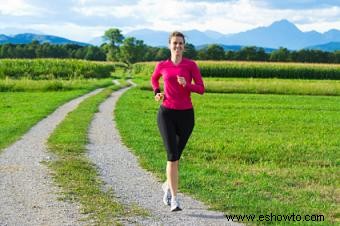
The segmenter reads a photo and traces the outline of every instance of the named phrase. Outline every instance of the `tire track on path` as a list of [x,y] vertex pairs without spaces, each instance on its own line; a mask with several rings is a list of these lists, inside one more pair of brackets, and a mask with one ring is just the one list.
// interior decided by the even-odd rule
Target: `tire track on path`
[[[147,172],[139,166],[137,159],[121,141],[119,134],[115,126],[113,111],[115,105],[120,96],[130,88],[126,88],[115,92],[105,101],[100,105],[98,114],[96,113],[89,130],[89,136],[90,144],[87,145],[88,155],[91,160],[97,165],[101,178],[106,184],[106,189],[112,188],[119,201],[125,205],[137,204],[141,207],[146,209],[151,213],[151,217],[131,217],[126,219],[122,224],[129,225],[196,225],[242,225],[228,222],[223,213],[207,210],[207,207],[200,202],[180,193],[179,197],[184,208],[183,211],[175,212],[170,212],[168,206],[164,206],[162,199],[163,193],[161,189],[161,184],[151,173]],[[134,121],[139,119],[130,119]]]
[[79,205],[58,200],[60,189],[54,185],[48,168],[41,162],[51,160],[52,154],[48,152],[45,143],[50,135],[56,127],[66,116],[69,112],[73,110],[85,99],[98,93],[104,89],[98,89],[75,99],[61,106],[54,112],[31,128],[21,139],[4,150],[0,157],[0,225],[65,225],[84,225],[84,222],[78,222],[84,215],[79,214]]

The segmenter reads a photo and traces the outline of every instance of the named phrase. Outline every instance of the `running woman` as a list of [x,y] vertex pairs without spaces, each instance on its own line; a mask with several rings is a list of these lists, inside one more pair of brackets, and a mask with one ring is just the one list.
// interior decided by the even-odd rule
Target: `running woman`
[[[197,65],[194,61],[183,57],[183,53],[185,44],[185,37],[181,32],[175,31],[169,35],[169,48],[171,52],[171,59],[160,61],[156,66],[151,78],[151,82],[155,95],[155,101],[163,101],[158,112],[157,120],[158,126],[167,154],[167,159],[166,172],[167,180],[163,183],[162,188],[164,192],[163,201],[165,205],[169,205],[171,211],[177,211],[182,210],[177,197],[178,183],[179,160],[194,127],[194,112],[190,94],[193,92],[203,94],[205,90],[204,85],[200,71]],[[163,75],[164,87],[164,93],[160,91],[159,79]]]

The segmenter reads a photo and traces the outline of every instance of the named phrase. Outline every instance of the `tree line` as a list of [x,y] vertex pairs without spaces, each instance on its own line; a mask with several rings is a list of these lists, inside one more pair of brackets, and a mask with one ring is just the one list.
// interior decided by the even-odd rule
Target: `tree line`
[[[58,45],[46,43],[41,44],[37,41],[27,44],[6,44],[0,45],[0,58],[71,58],[100,61],[120,61],[129,64],[145,61],[159,61],[170,57],[170,52],[168,48],[164,47],[152,47],[145,44],[142,40],[138,40],[133,37],[124,37],[119,29],[113,28],[106,30],[103,36],[105,43],[100,46],[82,46],[74,44],[68,44]],[[237,51],[225,51],[222,46],[215,44],[208,45],[197,50],[194,45],[187,43],[185,47],[184,56],[196,60],[230,60],[253,61],[291,62],[328,63],[340,63],[340,51],[329,52],[318,50],[312,50],[304,49],[297,51],[292,51],[282,47],[269,53],[265,52],[264,48],[259,48],[255,46],[244,47]]]

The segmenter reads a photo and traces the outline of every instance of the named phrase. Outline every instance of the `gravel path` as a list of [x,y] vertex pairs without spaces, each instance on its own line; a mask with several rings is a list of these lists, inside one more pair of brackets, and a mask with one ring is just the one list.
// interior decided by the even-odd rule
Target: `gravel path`
[[112,112],[116,102],[122,93],[128,89],[123,89],[113,93],[105,102],[100,105],[99,111],[95,116],[91,124],[89,132],[90,144],[87,146],[89,158],[96,164],[103,180],[107,183],[107,187],[112,189],[118,197],[120,202],[130,205],[135,203],[141,207],[146,209],[151,213],[151,217],[135,217],[127,219],[124,223],[126,225],[206,225],[241,225],[234,223],[228,222],[223,213],[210,211],[202,203],[182,194],[178,194],[184,211],[174,212],[170,212],[168,206],[164,206],[162,199],[161,183],[152,175],[141,168],[135,156],[122,144],[117,130],[116,130]]
[[75,99],[67,103],[60,107],[53,113],[30,129],[20,140],[4,150],[0,157],[0,226],[11,225],[81,225],[85,222],[79,222],[83,215],[79,214],[79,205],[58,200],[60,189],[54,185],[47,167],[41,162],[51,160],[51,154],[47,152],[45,142],[58,124],[64,119],[68,112],[76,108],[81,101],[88,97],[96,94],[103,89],[98,89],[90,93]]

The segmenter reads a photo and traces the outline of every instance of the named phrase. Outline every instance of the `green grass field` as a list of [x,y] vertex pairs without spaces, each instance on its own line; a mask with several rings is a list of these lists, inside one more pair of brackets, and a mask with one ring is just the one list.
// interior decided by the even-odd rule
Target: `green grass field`
[[269,79],[239,78],[204,78],[204,82],[206,83],[206,92],[223,93],[249,93],[264,94],[307,95],[321,95],[332,96],[330,95],[339,96],[340,94],[340,80],[320,80],[278,79]]
[[[325,221],[317,225],[329,225],[339,221],[339,192],[340,114],[340,97],[280,95],[232,94],[215,94],[207,93],[203,96],[193,95],[193,100],[195,108],[196,126],[184,153],[181,163],[180,182],[180,190],[191,194],[207,203],[214,208],[228,213],[241,214],[277,214],[324,215]],[[116,120],[124,142],[138,155],[142,165],[163,179],[165,170],[166,155],[157,129],[156,120],[158,105],[153,99],[153,93],[136,88],[126,93],[118,102],[116,112]],[[301,224],[306,225],[307,222],[289,222],[289,224]],[[266,223],[287,225],[283,222],[264,222]]]
[[56,92],[58,91],[46,92],[0,92],[0,150],[19,138],[35,124],[46,116],[54,111],[60,105],[86,92],[83,90],[73,90],[75,91]]
[[[204,78],[204,82],[206,87],[206,92],[217,93],[242,93],[265,94],[274,94],[297,95],[313,95],[336,96],[340,96],[340,80],[310,80],[288,79],[266,79],[244,78]],[[138,78],[134,80],[139,83],[141,88],[147,90],[151,90],[150,79],[142,78]]]
[[92,90],[98,87],[103,87],[108,86],[112,84],[112,78],[100,79],[78,79],[64,80],[60,79],[40,80],[34,80],[26,78],[14,79],[7,78],[5,79],[0,79],[0,92],[26,92],[49,91],[63,91],[79,89]]
[[[215,209],[234,214],[274,214],[324,215],[325,221],[316,225],[334,225],[340,222],[340,172],[339,168],[340,158],[340,84],[339,80],[261,79],[247,78],[204,78],[208,93],[202,96],[193,94],[196,118],[196,126],[181,160],[180,189],[205,202]],[[86,138],[87,127],[99,103],[110,93],[106,91],[81,104],[58,128],[49,142],[50,147],[60,159],[50,165],[55,171],[55,178],[58,184],[63,187],[67,198],[79,201],[83,204],[83,211],[92,215],[92,219],[99,224],[119,223],[118,217],[127,214],[145,214],[143,210],[127,208],[114,201],[113,194],[100,192],[101,183],[96,177],[98,173],[83,155]],[[39,121],[51,113],[62,104],[97,87],[102,87],[111,84],[111,78],[103,79],[40,80],[36,81],[24,77],[19,80],[5,79],[0,80],[0,109],[0,150],[12,143]],[[142,87],[129,90],[117,103],[116,120],[124,142],[133,149],[143,166],[164,180],[166,155],[156,124],[156,116],[159,105],[153,99],[148,73],[136,76],[127,73],[121,68],[114,73],[115,78],[132,77]],[[259,224],[287,225],[287,222],[255,222]],[[43,78],[55,78],[43,70],[43,65],[34,69],[42,69]],[[289,222],[289,225],[309,225],[315,222]],[[63,73],[64,67],[58,67],[57,73]],[[15,69],[25,69],[19,66]],[[329,78],[327,73],[324,78]]]
[[35,124],[46,116],[54,111],[57,107],[66,102],[99,87],[104,87],[112,84],[112,79],[91,79],[59,80],[33,80],[24,78],[19,80],[7,79],[0,80],[0,107],[0,150],[16,140],[27,131]]

